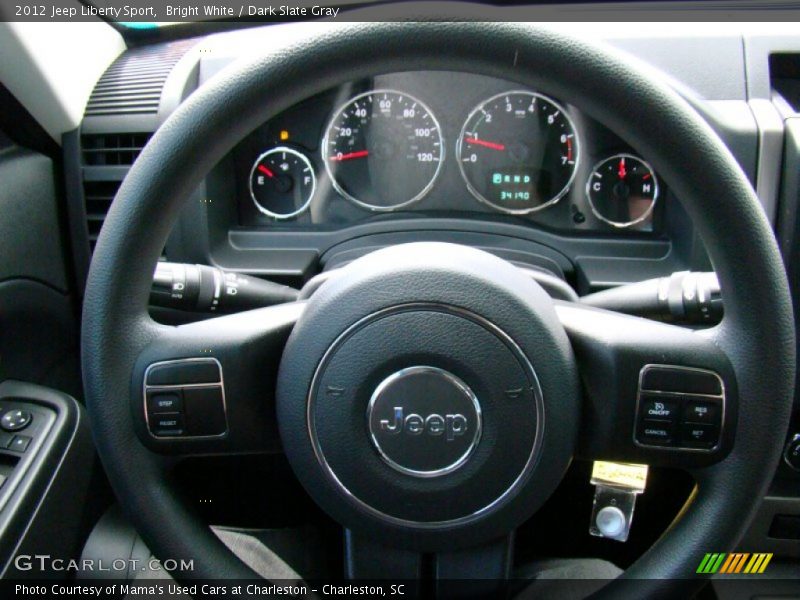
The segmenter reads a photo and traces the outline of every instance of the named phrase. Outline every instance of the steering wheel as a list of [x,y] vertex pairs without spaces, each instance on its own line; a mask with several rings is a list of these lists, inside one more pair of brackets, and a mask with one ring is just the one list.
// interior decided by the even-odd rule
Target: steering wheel
[[[779,458],[792,400],[795,363],[794,332],[787,281],[771,229],[744,174],[716,134],[678,94],[610,48],[587,43],[544,28],[502,23],[372,23],[329,28],[275,55],[261,56],[226,70],[189,97],[158,130],[128,174],[108,214],[91,265],[83,310],[82,359],[86,397],[98,451],[119,501],[157,557],[194,560],[194,571],[177,577],[252,578],[257,575],[227,549],[181,499],[168,473],[176,455],[260,453],[275,446],[276,430],[295,473],[312,498],[335,519],[357,535],[421,553],[472,548],[513,531],[550,496],[573,457],[675,466],[689,470],[697,482],[695,492],[667,532],[603,593],[619,595],[631,579],[640,580],[627,592],[638,597],[665,591],[689,593],[703,582],[694,572],[705,552],[730,550],[744,532]],[[608,126],[647,157],[685,205],[706,245],[724,293],[725,315],[721,325],[701,332],[553,300],[532,280],[505,261],[478,250],[445,244],[413,244],[381,250],[350,263],[306,301],[171,327],[154,323],[147,312],[154,265],[183,204],[211,168],[249,132],[290,105],[344,82],[376,74],[416,69],[465,71],[501,78],[562,98]],[[145,380],[154,363],[197,358],[222,370],[206,409],[219,412],[215,399],[224,394],[223,426],[200,436],[156,437],[147,426]],[[667,365],[651,385],[676,392],[690,380],[712,395],[722,413],[718,439],[706,447],[647,444],[636,438],[637,402],[648,365]]]

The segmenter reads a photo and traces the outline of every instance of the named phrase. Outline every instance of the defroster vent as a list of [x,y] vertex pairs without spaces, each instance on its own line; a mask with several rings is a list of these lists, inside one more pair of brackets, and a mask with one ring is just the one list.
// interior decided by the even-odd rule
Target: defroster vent
[[184,40],[176,42],[132,49],[121,55],[105,72],[95,87],[86,107],[85,116],[121,115],[126,114],[150,114],[158,112],[162,89],[169,74],[175,65],[191,46],[195,44],[197,40]]

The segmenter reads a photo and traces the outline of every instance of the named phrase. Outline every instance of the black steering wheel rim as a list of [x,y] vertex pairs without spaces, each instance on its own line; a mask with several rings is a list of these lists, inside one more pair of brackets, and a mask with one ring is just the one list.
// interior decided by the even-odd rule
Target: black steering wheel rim
[[[575,105],[607,125],[646,156],[684,203],[707,247],[726,298],[723,324],[708,333],[729,358],[736,373],[740,396],[735,448],[723,462],[695,473],[699,486],[683,513],[664,536],[624,574],[626,579],[651,579],[652,591],[668,588],[693,573],[698,553],[729,549],[741,535],[771,477],[771,469],[779,457],[791,405],[795,363],[794,333],[790,296],[780,256],[769,225],[748,182],[732,155],[711,129],[678,94],[610,48],[588,44],[547,29],[518,24],[436,23],[372,23],[331,27],[276,54],[241,63],[212,79],[178,108],[153,137],[123,183],[106,220],[89,273],[83,311],[82,354],[85,392],[98,450],[117,496],[150,548],[161,557],[194,559],[194,578],[251,578],[257,575],[234,556],[180,500],[168,481],[162,460],[144,447],[135,435],[130,406],[133,366],[141,350],[164,329],[148,318],[147,303],[153,269],[180,208],[211,168],[240,140],[261,123],[301,99],[359,77],[403,70],[461,70],[503,78],[551,94]],[[606,588],[609,593],[622,591],[621,582]],[[649,589],[640,585],[634,591],[639,597]]]

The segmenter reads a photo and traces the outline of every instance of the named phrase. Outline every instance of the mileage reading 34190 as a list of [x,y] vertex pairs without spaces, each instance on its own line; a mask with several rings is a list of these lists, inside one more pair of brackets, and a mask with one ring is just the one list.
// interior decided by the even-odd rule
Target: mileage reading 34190
[[327,128],[321,147],[323,161],[333,186],[341,195],[362,207],[377,211],[395,210],[409,205],[423,198],[431,188],[440,172],[444,156],[444,146],[439,124],[430,110],[419,100],[407,94],[391,90],[375,90],[355,96],[335,112]]

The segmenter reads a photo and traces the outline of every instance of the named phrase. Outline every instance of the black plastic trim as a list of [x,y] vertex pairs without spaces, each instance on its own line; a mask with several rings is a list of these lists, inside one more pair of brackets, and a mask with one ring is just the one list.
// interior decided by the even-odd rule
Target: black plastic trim
[[[38,412],[52,414],[47,427],[25,453],[3,488],[3,504],[0,510],[0,577],[7,577],[11,571],[15,577],[25,575],[15,569],[12,560],[18,553],[31,549],[63,552],[77,542],[81,514],[87,492],[93,449],[86,419],[80,406],[72,397],[52,389],[23,382],[8,380],[0,383],[0,401],[12,400],[18,403],[26,403],[36,408]],[[54,539],[53,533],[57,530],[61,539]],[[57,502],[48,502],[52,498],[58,498]]]

